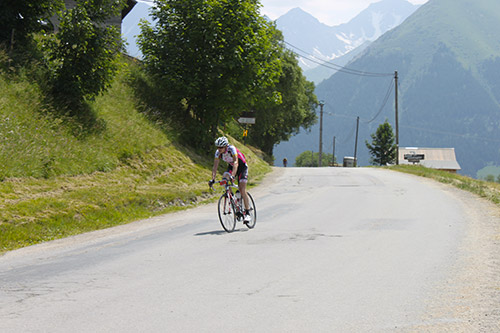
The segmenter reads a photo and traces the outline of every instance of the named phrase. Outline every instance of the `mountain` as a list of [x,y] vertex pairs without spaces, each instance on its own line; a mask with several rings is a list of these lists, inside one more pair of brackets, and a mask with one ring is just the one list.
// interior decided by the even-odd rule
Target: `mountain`
[[[335,135],[337,144],[336,151],[337,158],[341,161],[343,156],[352,156],[354,151],[356,116],[360,117],[358,144],[358,160],[360,165],[369,165],[369,154],[364,143],[376,129],[387,118],[395,128],[394,91],[387,95],[392,84],[392,73],[397,70],[399,75],[399,146],[454,148],[464,175],[476,176],[478,171],[487,166],[500,165],[500,58],[500,39],[498,33],[500,26],[500,2],[493,0],[430,0],[399,26],[383,35],[346,67],[364,72],[388,74],[384,76],[353,75],[341,71],[321,83],[316,90],[317,97],[325,101],[324,111],[323,142],[329,143],[322,149],[330,152],[332,148],[331,140]],[[289,161],[294,161],[295,156],[306,150],[318,149],[319,132],[317,126],[309,133],[303,132],[275,148],[275,158],[279,161],[286,155]],[[390,97],[386,105],[382,108],[386,96]]]
[[308,80],[313,82],[317,85],[337,72],[338,68],[346,65],[352,60],[363,52],[371,43],[369,40],[365,42],[351,51],[343,55],[336,58],[332,61],[323,63],[314,68],[305,70],[304,74]]
[[[320,22],[311,15],[299,8],[293,9],[276,20],[277,27],[283,32],[286,41],[300,48],[310,54],[314,54],[319,59],[327,61],[340,57],[368,41],[376,40],[381,34],[398,25],[420,6],[413,5],[405,0],[383,0],[372,4],[349,22],[335,27],[328,26]],[[142,18],[150,22],[149,11],[153,3],[139,1],[123,21],[122,28],[122,35],[127,43],[127,53],[132,56],[141,58],[141,54],[136,43],[136,37],[140,32],[139,23]],[[300,57],[300,63],[304,70],[311,69],[319,65]],[[344,63],[353,58],[345,57]],[[335,72],[325,71],[331,75]],[[320,76],[319,82],[325,78]]]
[[[311,15],[299,8],[294,8],[276,20],[276,25],[283,33],[286,42],[293,45],[292,49],[298,53],[300,66],[306,71],[317,66],[319,60],[327,61],[332,60],[347,54],[359,46],[376,39],[384,33],[400,24],[420,6],[414,5],[405,0],[383,0],[372,4],[347,23],[332,27],[320,22]],[[312,55],[318,60],[314,61],[310,61],[305,53]],[[332,75],[334,71],[325,70],[326,74]]]

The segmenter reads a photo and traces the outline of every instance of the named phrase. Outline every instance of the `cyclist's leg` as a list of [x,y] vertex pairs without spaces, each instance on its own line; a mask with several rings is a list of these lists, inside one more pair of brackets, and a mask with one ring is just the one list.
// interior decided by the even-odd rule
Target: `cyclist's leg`
[[245,225],[249,228],[251,229],[255,227],[257,217],[257,213],[254,200],[253,199],[250,193],[247,192],[247,195],[249,199],[250,210],[248,212],[249,219],[245,220]]
[[244,205],[246,210],[250,209],[249,199],[247,194],[246,191],[246,185],[248,181],[248,167],[245,167],[238,171],[237,175],[238,179],[238,184],[239,190],[243,199]]
[[223,173],[222,178],[227,180],[228,182],[231,178],[231,170],[229,169]]

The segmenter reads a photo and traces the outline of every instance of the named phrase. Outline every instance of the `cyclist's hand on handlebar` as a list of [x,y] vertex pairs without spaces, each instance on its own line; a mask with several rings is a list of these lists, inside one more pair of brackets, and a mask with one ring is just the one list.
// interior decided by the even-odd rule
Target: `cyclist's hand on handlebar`
[[209,181],[208,184],[210,188],[213,188],[213,184],[215,183],[215,180],[213,179]]

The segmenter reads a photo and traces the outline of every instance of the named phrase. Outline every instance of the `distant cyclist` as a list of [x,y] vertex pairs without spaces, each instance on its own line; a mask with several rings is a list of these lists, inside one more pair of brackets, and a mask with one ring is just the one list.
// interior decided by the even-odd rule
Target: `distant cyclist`
[[238,187],[244,202],[245,210],[244,223],[251,221],[251,217],[249,213],[249,200],[246,191],[246,186],[248,179],[248,166],[244,155],[233,145],[229,145],[228,139],[225,137],[220,137],[214,142],[217,149],[215,153],[214,165],[213,166],[211,183],[213,183],[216,177],[218,167],[221,159],[228,163],[228,169],[223,175],[224,178],[229,178],[234,179],[237,175],[238,179]]

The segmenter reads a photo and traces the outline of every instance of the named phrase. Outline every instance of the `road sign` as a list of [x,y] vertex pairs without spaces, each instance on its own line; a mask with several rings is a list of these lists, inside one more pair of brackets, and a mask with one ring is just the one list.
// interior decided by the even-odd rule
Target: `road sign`
[[414,154],[405,154],[404,157],[405,160],[408,160],[408,162],[415,163],[419,163],[420,161],[425,159],[425,155],[423,154],[416,154],[412,153]]
[[242,112],[238,121],[241,124],[255,124],[255,114],[252,110],[252,112]]
[[238,120],[239,123],[242,124],[255,124],[255,118],[240,117]]

